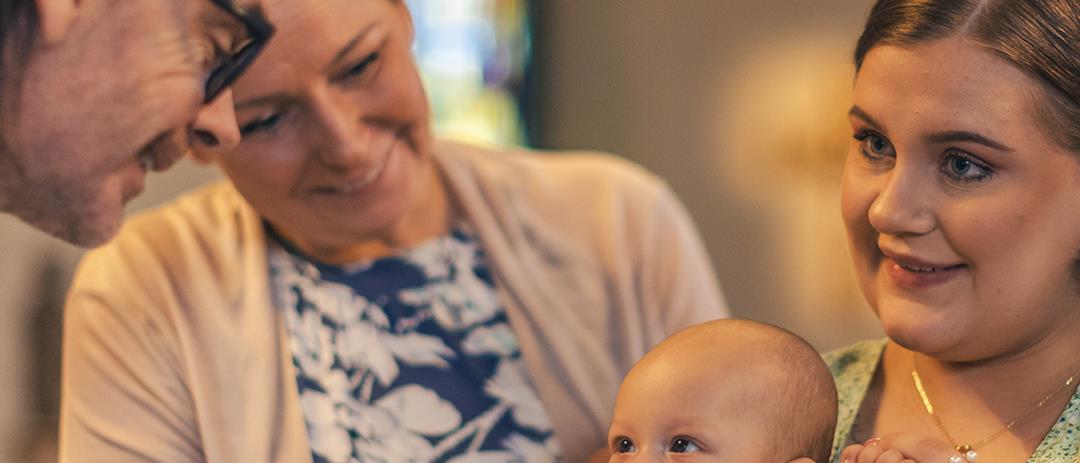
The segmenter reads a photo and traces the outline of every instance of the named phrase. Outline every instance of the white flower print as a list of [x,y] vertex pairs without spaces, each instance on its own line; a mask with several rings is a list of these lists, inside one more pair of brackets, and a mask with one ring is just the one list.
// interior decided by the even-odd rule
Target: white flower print
[[330,371],[334,360],[332,348],[333,344],[333,332],[322,323],[320,314],[313,311],[306,311],[301,315],[291,311],[285,316],[296,321],[292,322],[297,332],[303,335],[290,337],[290,343],[294,353],[294,358],[299,364],[300,369],[310,376],[319,377]]
[[339,334],[336,345],[338,358],[344,366],[364,370],[370,370],[383,386],[391,384],[398,376],[399,368],[392,351],[388,347],[381,339],[381,334],[373,324],[365,322],[356,322],[348,325]]
[[509,326],[503,322],[492,326],[480,326],[470,332],[463,343],[463,348],[466,353],[472,355],[482,355],[509,356],[519,350],[515,335]]
[[[523,370],[519,346],[492,283],[478,242],[467,234],[456,232],[394,257],[326,271],[298,256],[276,247],[271,253],[271,269],[277,302],[282,306],[312,451],[316,458],[334,463],[451,461],[462,463],[558,461],[558,449],[544,411]],[[483,384],[480,388],[460,388],[459,384]]]
[[441,326],[453,332],[460,332],[490,319],[499,311],[501,306],[495,294],[486,283],[478,278],[471,269],[461,269],[455,281],[435,283],[419,289],[402,291],[399,296],[402,301],[409,304],[430,308],[435,318]]
[[504,441],[504,445],[515,454],[521,457],[521,460],[530,463],[555,463],[559,461],[559,449],[554,437],[550,437],[542,443],[537,442],[527,437],[520,434],[513,434]]
[[522,463],[529,461],[524,459],[512,452],[506,451],[484,451],[479,452],[464,454],[448,460],[448,463]]
[[361,461],[408,462],[430,462],[434,457],[434,451],[430,443],[419,434],[403,426],[391,410],[380,406],[366,405],[353,402],[348,405],[349,413],[347,422],[360,434],[354,441],[354,448]]
[[447,346],[440,338],[413,332],[397,336],[383,334],[381,339],[397,358],[404,363],[415,366],[432,366],[445,369],[449,367],[447,360],[455,357],[454,351]]
[[538,430],[544,430],[550,427],[544,408],[524,375],[522,362],[518,360],[504,359],[499,365],[495,374],[485,385],[485,390],[489,395],[509,404],[512,408],[514,420],[521,425]]
[[402,426],[412,431],[429,436],[439,436],[447,434],[461,425],[461,415],[453,405],[440,397],[430,389],[416,385],[407,385],[393,391],[375,402],[376,405],[388,411],[397,418]]
[[347,431],[338,423],[335,405],[328,396],[310,391],[305,391],[301,394],[300,401],[309,429],[310,444],[313,450],[332,462],[347,462],[353,448]]
[[425,439],[415,434],[401,428],[397,428],[391,433],[380,435],[377,441],[357,442],[357,451],[361,457],[360,461],[415,463],[427,463],[432,461],[434,457],[431,444]]

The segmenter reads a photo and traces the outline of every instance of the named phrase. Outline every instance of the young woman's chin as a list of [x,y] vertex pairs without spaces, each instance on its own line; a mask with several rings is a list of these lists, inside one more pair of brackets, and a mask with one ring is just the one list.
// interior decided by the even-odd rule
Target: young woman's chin
[[946,319],[945,314],[924,310],[917,307],[883,307],[877,311],[881,327],[890,340],[906,349],[936,357],[943,360],[963,360],[967,354],[965,344],[966,332],[961,321]]

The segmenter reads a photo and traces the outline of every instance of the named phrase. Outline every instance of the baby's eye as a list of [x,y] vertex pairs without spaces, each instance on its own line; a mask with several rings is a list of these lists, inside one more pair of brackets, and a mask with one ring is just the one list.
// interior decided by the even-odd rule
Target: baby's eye
[[698,445],[688,438],[682,437],[677,437],[672,440],[669,450],[669,452],[676,453],[685,453],[696,452],[701,450]]
[[614,451],[617,453],[630,453],[636,451],[636,448],[633,442],[629,438],[621,437],[614,440]]

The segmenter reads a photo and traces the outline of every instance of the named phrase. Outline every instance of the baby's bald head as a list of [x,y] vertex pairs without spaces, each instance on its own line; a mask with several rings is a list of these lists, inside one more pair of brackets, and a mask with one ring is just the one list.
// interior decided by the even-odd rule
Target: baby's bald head
[[[806,456],[819,463],[829,460],[836,417],[836,392],[830,373],[813,347],[789,332],[769,325],[745,320],[724,319],[693,326],[678,332],[655,347],[636,364],[627,376],[620,391],[611,436],[617,437],[616,427],[641,426],[648,419],[653,426],[662,426],[666,420],[674,425],[692,428],[700,424],[702,440],[726,440],[725,451],[736,445],[747,448],[736,456],[742,461],[785,462]],[[727,452],[724,459],[735,461],[736,455]]]

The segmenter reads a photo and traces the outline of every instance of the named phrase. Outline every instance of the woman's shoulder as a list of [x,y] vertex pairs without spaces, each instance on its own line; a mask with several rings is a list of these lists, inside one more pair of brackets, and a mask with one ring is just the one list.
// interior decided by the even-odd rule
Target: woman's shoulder
[[263,247],[259,243],[263,243],[261,222],[239,194],[226,180],[203,186],[168,203],[135,215],[128,219],[116,237],[104,245],[87,253],[80,263],[75,285],[85,285],[111,275],[109,279],[135,277],[141,279],[160,274],[196,273],[219,268],[234,268],[246,263],[241,257],[249,250]]
[[839,452],[848,441],[857,417],[859,409],[874,376],[886,343],[886,338],[858,342],[826,353],[823,357],[833,375],[838,395],[838,411],[834,442],[834,458],[839,458]]
[[508,184],[520,187],[580,192],[587,190],[594,192],[605,189],[624,191],[653,192],[667,188],[666,182],[643,167],[625,158],[609,153],[597,151],[551,151],[514,147],[491,147],[441,140],[437,144],[436,152],[443,164],[450,168],[466,168],[487,179],[496,178]]
[[235,222],[247,207],[245,201],[228,180],[218,180],[198,187],[181,195],[175,199],[158,206],[133,215],[127,219],[118,236],[145,234],[163,228],[211,226],[215,224],[220,226],[225,224],[221,222]]
[[875,371],[886,343],[886,339],[874,339],[861,341],[823,354],[824,359],[837,382],[838,386],[843,382],[848,382],[857,378],[864,378],[872,375]]

